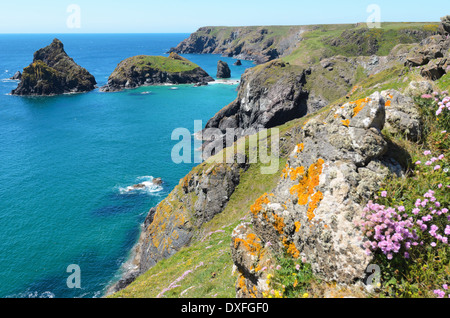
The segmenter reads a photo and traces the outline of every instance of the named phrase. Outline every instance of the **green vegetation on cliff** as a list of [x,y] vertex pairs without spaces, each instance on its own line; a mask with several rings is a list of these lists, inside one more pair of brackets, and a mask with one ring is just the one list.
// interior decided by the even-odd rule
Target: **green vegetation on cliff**
[[[299,79],[291,74],[303,73],[308,66],[311,72],[306,77],[305,89],[327,99],[328,105],[313,113],[278,126],[280,130],[281,152],[278,170],[275,174],[265,175],[260,172],[261,164],[252,164],[240,173],[240,180],[222,212],[196,229],[188,246],[181,249],[169,258],[162,260],[139,277],[130,286],[110,297],[208,297],[235,297],[237,290],[246,291],[248,295],[255,295],[252,290],[247,290],[242,274],[234,266],[230,249],[232,234],[240,224],[246,224],[252,229],[258,225],[250,224],[252,212],[263,203],[271,203],[262,199],[278,185],[283,168],[293,157],[293,149],[302,149],[300,132],[308,121],[312,121],[314,125],[326,125],[332,110],[343,108],[343,104],[352,105],[353,118],[364,108],[364,101],[375,92],[385,91],[389,95],[394,90],[417,96],[412,87],[413,81],[428,84],[427,92],[449,90],[450,84],[448,74],[433,82],[424,80],[420,69],[407,67],[398,60],[389,61],[379,69],[367,71],[367,58],[372,55],[387,56],[397,44],[410,45],[437,31],[437,23],[386,23],[381,30],[370,30],[360,25],[315,26],[302,34],[303,39],[292,53],[277,61],[258,66],[251,70],[259,86],[271,86],[286,78],[291,82]],[[286,244],[284,253],[269,260],[270,267],[266,282],[273,290],[263,293],[263,297],[340,297],[345,296],[368,297],[434,297],[434,291],[450,281],[449,245],[437,249],[426,247],[412,251],[409,258],[397,254],[391,262],[384,253],[377,252],[375,260],[382,270],[381,284],[376,292],[370,293],[362,288],[348,289],[335,283],[322,281],[313,275],[310,264],[301,261],[293,244]],[[424,130],[415,141],[406,130],[393,130],[386,125],[382,133],[390,158],[397,160],[405,173],[400,176],[391,175],[383,181],[379,193],[370,193],[370,199],[377,200],[387,206],[413,208],[415,200],[432,188],[437,193],[450,182],[448,171],[449,128],[448,113],[444,119],[436,115],[436,104],[431,97],[420,98],[420,93],[413,106],[420,108],[420,118]],[[424,163],[429,158],[424,153],[425,149],[442,158],[441,166],[428,168],[414,163],[419,160]],[[231,36],[233,31],[228,28],[205,28],[196,33],[204,32],[203,36]],[[186,179],[193,180],[191,176],[213,168],[215,163],[207,162],[195,168]],[[184,202],[197,202],[198,196],[191,191]],[[448,196],[437,196],[443,205],[448,205]],[[247,145],[247,138],[242,138],[236,143]],[[423,239],[429,246],[432,242],[424,233]],[[388,111],[391,102],[388,97],[385,107]],[[349,126],[350,120],[342,120],[344,126]],[[355,61],[357,57],[362,57],[362,63]],[[191,215],[192,223],[196,221],[195,215]],[[279,30],[283,35],[288,27]],[[247,155],[256,149],[247,149]],[[178,206],[180,211],[184,211],[184,206]],[[254,239],[249,244],[258,245]],[[262,268],[254,267],[255,272]]]

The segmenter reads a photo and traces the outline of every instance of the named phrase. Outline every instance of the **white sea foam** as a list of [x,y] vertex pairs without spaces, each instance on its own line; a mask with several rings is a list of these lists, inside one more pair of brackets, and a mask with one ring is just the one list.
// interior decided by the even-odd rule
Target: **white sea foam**
[[119,191],[121,194],[140,193],[145,193],[152,194],[157,193],[163,190],[162,186],[153,182],[154,178],[153,176],[141,176],[136,179],[136,183],[133,185],[125,187],[119,187]]

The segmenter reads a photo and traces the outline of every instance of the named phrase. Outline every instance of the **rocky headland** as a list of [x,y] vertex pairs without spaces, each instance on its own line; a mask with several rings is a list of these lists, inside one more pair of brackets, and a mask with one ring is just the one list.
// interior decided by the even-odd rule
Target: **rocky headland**
[[[263,63],[246,71],[241,80],[236,100],[218,112],[205,126],[220,135],[210,138],[204,130],[204,146],[219,145],[223,147],[228,127],[240,131],[233,147],[204,156],[207,160],[192,170],[175,188],[169,196],[149,212],[131,260],[133,267],[111,291],[118,297],[160,296],[170,289],[167,284],[159,284],[163,272],[177,282],[173,295],[233,296],[246,298],[279,296],[306,297],[313,291],[320,297],[366,297],[376,290],[364,283],[368,276],[367,270],[377,255],[366,252],[369,238],[360,226],[369,202],[380,195],[382,185],[421,178],[417,172],[412,173],[414,159],[423,153],[424,141],[435,134],[448,136],[447,130],[439,129],[430,134],[429,117],[436,123],[434,112],[424,113],[423,99],[431,99],[433,90],[448,89],[450,43],[447,17],[439,24],[420,24],[401,27],[397,24],[387,24],[383,30],[371,30],[360,26],[292,27],[295,45],[285,39],[286,34],[275,35],[270,27],[240,28],[202,28],[173,50],[188,53],[210,53],[251,58]],[[248,158],[262,146],[250,146],[246,137],[266,128],[278,128],[280,147],[278,172],[270,177],[260,172],[261,163],[251,163]],[[179,277],[183,272],[198,276],[197,282],[184,283],[165,267],[165,260],[178,268]],[[273,34],[273,48],[278,54],[260,54],[250,49],[267,45],[268,34]],[[299,279],[305,268],[318,280],[309,285]],[[433,141],[434,147],[447,154],[443,140]],[[259,41],[248,41],[248,34],[259,34]],[[289,276],[282,276],[289,264],[293,265]],[[220,284],[234,287],[232,292]],[[414,189],[406,187],[408,193]]]
[[121,62],[110,76],[106,85],[99,89],[103,92],[112,92],[144,86],[167,84],[190,84],[205,83],[214,81],[215,80],[200,67],[175,53],[171,53],[168,57],[160,56],[150,56],[142,55],[129,58]]
[[92,91],[96,86],[96,79],[87,70],[75,63],[73,59],[68,56],[64,49],[63,43],[59,39],[54,39],[50,45],[35,52],[33,62],[23,70],[18,87],[12,91],[12,95],[36,95],[40,96],[51,95],[55,95],[67,93],[79,93]]

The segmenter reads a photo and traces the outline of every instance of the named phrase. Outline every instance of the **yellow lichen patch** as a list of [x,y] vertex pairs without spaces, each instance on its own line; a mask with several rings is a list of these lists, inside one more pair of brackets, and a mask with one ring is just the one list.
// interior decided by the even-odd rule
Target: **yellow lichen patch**
[[266,193],[256,200],[254,204],[249,208],[255,217],[262,209],[262,204],[266,204],[266,205],[271,202],[270,201],[268,197],[269,195]]
[[275,222],[274,221],[273,225],[278,232],[279,234],[283,234],[283,230],[285,226],[284,221],[284,219],[273,213],[273,218],[274,216]]
[[299,231],[301,227],[301,223],[298,221],[294,223],[295,227],[295,232],[299,232]]
[[253,233],[248,233],[245,239],[242,239],[238,237],[234,238],[234,246],[236,249],[240,243],[244,247],[247,252],[254,256],[261,257],[264,253],[264,252],[261,240]]
[[[299,205],[306,205],[309,201],[309,206],[307,215],[310,222],[314,216],[314,211],[323,197],[322,193],[319,191],[315,193],[315,189],[319,184],[319,179],[323,169],[324,159],[318,159],[318,161],[310,166],[307,173],[303,175],[303,176],[297,185],[294,185],[290,190],[291,195],[297,195]],[[311,203],[310,201],[311,196]]]
[[323,196],[322,192],[318,191],[311,197],[311,202],[310,200],[309,205],[307,213],[308,220],[311,221],[315,216],[314,212],[315,210],[318,206],[320,202],[323,198]]
[[353,117],[357,116],[357,115],[367,104],[372,99],[368,98],[363,98],[365,99],[360,99],[356,101],[349,103],[354,105],[356,106],[353,109]]
[[301,143],[297,145],[297,151],[298,153],[303,151],[304,149],[304,145],[305,144]]
[[349,127],[350,122],[347,118],[347,120],[342,120],[342,124],[347,127]]
[[296,259],[299,258],[300,254],[300,252],[296,247],[294,243],[290,242],[289,242],[287,238],[283,238],[283,244],[286,249],[286,252],[292,256],[292,257]]

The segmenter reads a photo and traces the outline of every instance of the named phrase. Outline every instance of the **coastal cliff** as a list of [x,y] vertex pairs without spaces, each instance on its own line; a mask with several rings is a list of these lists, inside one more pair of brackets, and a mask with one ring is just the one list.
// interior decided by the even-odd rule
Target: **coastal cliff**
[[225,56],[248,60],[253,60],[260,64],[280,57],[290,53],[301,39],[301,35],[306,27],[298,26],[282,26],[262,27],[203,27],[194,33],[187,39],[182,42],[176,47],[171,49],[170,52],[182,53],[211,54],[220,54]]
[[[231,152],[234,163],[216,163],[230,149],[207,155],[208,160],[192,170],[164,201],[150,211],[133,254],[134,269],[113,290],[115,297],[296,297],[367,297],[379,293],[390,296],[400,293],[417,292],[409,283],[442,285],[444,281],[432,282],[426,277],[415,277],[418,264],[409,258],[425,260],[444,270],[437,262],[439,251],[427,249],[431,242],[427,233],[421,234],[419,228],[415,229],[418,238],[399,248],[394,256],[378,250],[378,243],[369,229],[374,223],[366,222],[368,213],[374,207],[373,200],[384,200],[377,210],[397,211],[403,226],[423,215],[412,211],[415,200],[429,189],[439,198],[441,207],[450,205],[443,186],[448,183],[448,158],[448,117],[440,117],[446,106],[445,91],[450,88],[448,60],[450,56],[450,42],[445,33],[437,33],[438,24],[418,24],[404,29],[394,25],[384,30],[376,49],[370,46],[369,55],[360,55],[340,40],[333,41],[332,36],[341,35],[343,31],[332,27],[317,39],[317,29],[303,34],[303,40],[290,54],[247,70],[239,86],[237,99],[217,113],[208,123],[206,128],[217,128],[225,139],[227,127],[242,131],[236,140],[237,152]],[[267,175],[261,172],[262,162],[250,163],[247,158],[253,153],[260,153],[262,145],[251,146],[246,137],[266,128],[277,128],[279,132],[279,159],[277,173]],[[366,284],[370,264],[377,264],[385,274],[382,288]],[[442,153],[439,166],[422,168],[425,148],[437,154]],[[405,34],[414,36],[403,43],[385,43],[387,39]],[[413,67],[410,60],[417,57],[427,62]],[[206,135],[205,143],[223,143],[224,138],[209,140]],[[436,67],[438,76],[428,76],[430,67]],[[421,290],[422,295],[432,295],[432,289]],[[330,55],[330,46],[339,51]],[[448,245],[442,245],[442,251],[448,252]],[[393,269],[391,264],[406,264]],[[313,49],[311,43],[324,45]],[[385,55],[372,55],[374,51]],[[239,145],[245,148],[239,153]]]
[[157,56],[148,56],[142,55],[129,58],[121,62],[110,76],[106,85],[99,89],[103,92],[111,92],[134,88],[146,85],[173,84],[180,84],[201,83],[214,81],[214,79],[210,76],[200,67],[175,53],[171,53],[169,57]]
[[27,67],[23,71],[18,87],[12,91],[12,95],[55,95],[67,93],[78,93],[92,91],[96,86],[96,79],[85,69],[76,64],[73,59],[68,56],[64,49],[63,43],[59,39],[54,39],[50,45],[35,52],[33,62]]

